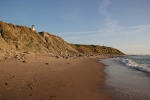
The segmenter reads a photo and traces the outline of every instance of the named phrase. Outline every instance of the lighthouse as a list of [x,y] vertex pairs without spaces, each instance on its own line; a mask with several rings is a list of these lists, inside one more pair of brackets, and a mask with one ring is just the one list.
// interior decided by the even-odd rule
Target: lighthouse
[[34,25],[32,25],[32,30],[35,31]]

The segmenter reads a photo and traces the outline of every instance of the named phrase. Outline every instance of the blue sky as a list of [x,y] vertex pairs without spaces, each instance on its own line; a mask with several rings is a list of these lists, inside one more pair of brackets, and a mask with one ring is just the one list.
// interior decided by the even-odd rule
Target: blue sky
[[62,37],[66,41],[70,43],[81,44],[90,44],[103,45],[116,48],[127,54],[150,54],[150,0],[0,0],[0,20],[9,23],[31,27],[32,25],[36,25],[35,26],[36,31],[45,31],[50,33]]

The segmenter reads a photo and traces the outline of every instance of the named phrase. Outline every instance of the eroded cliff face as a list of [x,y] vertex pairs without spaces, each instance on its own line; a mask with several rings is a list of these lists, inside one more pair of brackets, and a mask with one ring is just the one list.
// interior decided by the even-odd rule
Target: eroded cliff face
[[12,54],[17,52],[28,53],[26,52],[37,53],[51,53],[58,54],[73,53],[77,53],[77,50],[71,46],[65,41],[59,37],[46,32],[37,32],[32,30],[32,29],[25,26],[21,26],[10,24],[5,23],[1,21],[0,22],[0,55],[3,56],[7,54]]
[[10,24],[0,21],[0,57],[9,56],[14,56],[19,53],[49,53],[62,55],[66,55],[71,54],[69,55],[82,53],[85,54],[116,54],[120,55],[124,54],[120,51],[116,49],[108,47],[97,46],[93,45],[94,46],[88,45],[80,45],[70,44],[65,41],[61,38],[59,37],[46,32],[39,32],[35,31],[28,27]]

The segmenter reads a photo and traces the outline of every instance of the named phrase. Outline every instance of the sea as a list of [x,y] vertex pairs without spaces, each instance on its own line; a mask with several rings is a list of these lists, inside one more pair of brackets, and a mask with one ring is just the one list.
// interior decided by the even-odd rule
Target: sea
[[104,70],[106,74],[107,74],[105,83],[106,83],[105,89],[108,93],[112,94],[118,98],[120,100],[150,100],[150,55],[127,55],[125,56],[117,57],[108,59],[104,59],[100,61],[106,65],[105,70]]

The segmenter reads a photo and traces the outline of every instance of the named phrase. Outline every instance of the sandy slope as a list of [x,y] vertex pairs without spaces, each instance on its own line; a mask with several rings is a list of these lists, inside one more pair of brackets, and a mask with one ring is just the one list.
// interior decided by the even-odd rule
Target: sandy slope
[[103,64],[99,63],[97,58],[73,58],[65,59],[61,58],[49,57],[40,56],[40,57],[31,56],[29,57],[23,61],[24,60],[16,60],[16,59],[0,61],[0,100],[113,100],[114,98],[110,95],[105,93],[103,87],[105,79],[104,80],[105,73],[103,72],[104,66]]

